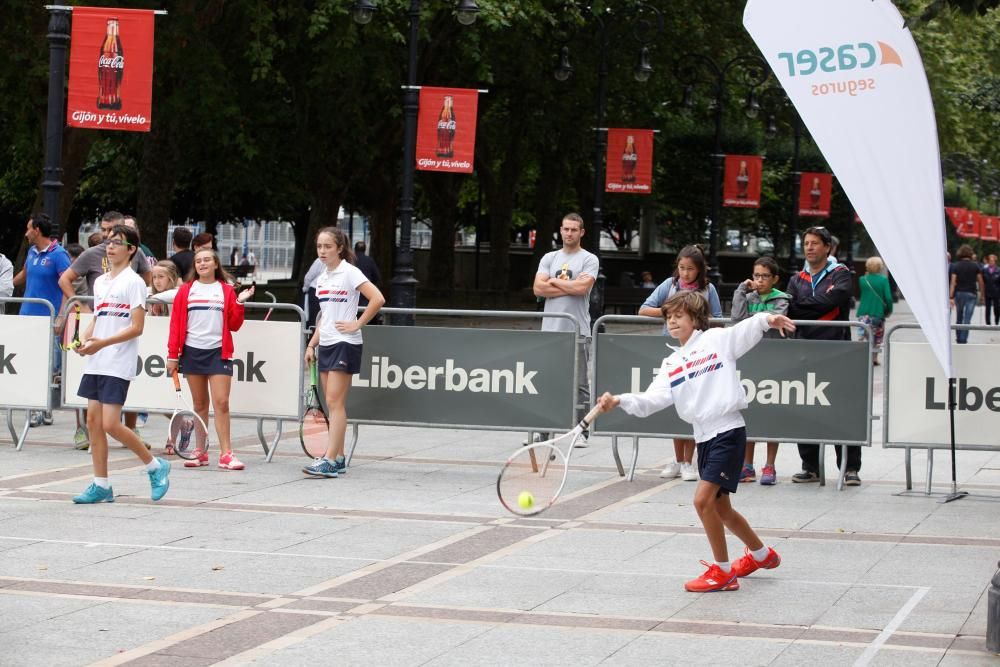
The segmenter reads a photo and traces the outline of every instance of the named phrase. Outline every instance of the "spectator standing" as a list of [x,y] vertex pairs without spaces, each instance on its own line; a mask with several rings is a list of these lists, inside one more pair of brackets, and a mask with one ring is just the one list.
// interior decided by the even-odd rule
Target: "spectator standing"
[[[802,246],[806,261],[802,271],[790,278],[786,292],[791,296],[789,315],[793,320],[848,321],[850,312],[850,300],[853,290],[850,270],[831,255],[833,237],[826,227],[816,226],[807,228],[803,234]],[[799,443],[798,447],[803,471],[792,476],[792,481],[797,483],[819,482],[819,445]],[[797,329],[797,338],[815,340],[848,340],[850,334],[846,327],[802,326]],[[847,454],[845,484],[851,486],[860,486],[861,446],[846,446]],[[836,447],[837,466],[841,465],[842,447]]]
[[195,236],[192,241],[192,248],[195,253],[199,250],[204,249],[213,249],[214,245],[214,236],[206,231]]
[[[997,255],[991,253],[987,258],[987,262],[983,269],[983,275],[985,291],[985,323],[987,326],[991,325],[991,321],[1000,327],[1000,267],[997,266]],[[991,313],[993,316],[991,320]]]
[[[24,298],[44,299],[49,302],[58,314],[61,310],[64,295],[60,289],[60,277],[65,274],[71,263],[70,256],[62,246],[51,237],[55,234],[55,228],[47,215],[43,213],[35,213],[27,222],[25,236],[29,244],[27,256],[23,267],[12,280],[14,286],[25,286]],[[59,345],[59,334],[60,326],[58,318],[51,342],[53,350],[53,372],[58,376],[61,372],[61,351]],[[19,311],[21,315],[34,316],[50,316],[50,310],[40,303],[23,303]],[[30,426],[51,425],[52,421],[51,411],[33,412],[29,419]]]
[[[579,406],[577,418],[581,419],[588,410],[590,396],[588,376],[589,362],[589,340],[591,335],[590,302],[590,293],[599,272],[599,259],[581,246],[581,242],[585,232],[583,219],[578,213],[567,213],[562,220],[560,230],[562,248],[546,253],[540,262],[533,284],[533,291],[536,297],[545,297],[544,313],[568,313],[573,320],[552,317],[543,319],[541,331],[571,331],[578,334],[577,376],[578,380],[577,402]],[[586,430],[582,439],[578,441],[578,446],[585,446],[587,434]]]
[[641,275],[641,281],[639,287],[649,289],[653,289],[657,286],[653,279],[652,273],[648,271],[644,271]]
[[859,279],[860,293],[860,299],[856,313],[859,320],[868,324],[872,330],[873,345],[872,352],[872,365],[879,365],[878,357],[884,336],[885,322],[892,312],[893,304],[890,285],[887,277],[882,274],[884,265],[880,257],[874,255],[866,260],[866,274]]
[[[155,266],[158,261],[151,249],[146,245],[140,241],[140,248],[144,255],[145,255],[147,264],[150,270]],[[138,220],[133,216],[127,215],[123,217],[123,224],[132,228],[139,232]]]
[[190,229],[186,227],[177,227],[173,230],[172,241],[174,252],[168,259],[173,262],[182,281],[186,279],[189,275],[193,266],[193,260],[194,254],[191,249],[192,237],[192,233]]
[[[956,309],[956,324],[967,324],[971,323],[977,300],[984,301],[985,289],[982,269],[976,261],[972,248],[966,244],[962,244],[958,249],[955,256],[956,260],[950,265],[950,305]],[[960,344],[967,344],[969,331],[958,330],[956,334],[956,341]]]
[[[357,241],[354,246],[354,251],[356,260],[355,265],[373,285],[380,289],[381,281],[381,276],[377,265],[373,258],[366,254],[366,245],[364,241]],[[359,307],[368,305],[368,299],[362,294],[359,298]]]
[[[13,265],[6,256],[0,253],[0,297],[6,298],[12,296],[13,292],[13,278],[14,274],[13,269]],[[5,304],[0,302],[0,315],[5,313]]]

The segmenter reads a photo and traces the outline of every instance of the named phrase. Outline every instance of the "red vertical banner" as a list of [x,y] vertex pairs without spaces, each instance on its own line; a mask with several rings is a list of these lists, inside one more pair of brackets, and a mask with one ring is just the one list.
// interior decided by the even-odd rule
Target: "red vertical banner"
[[606,158],[606,171],[605,188],[606,192],[620,193],[651,194],[653,158],[653,144],[654,134],[653,130],[613,128],[609,128]]
[[832,173],[802,172],[799,196],[799,217],[830,217],[832,183]]
[[723,195],[723,207],[757,208],[760,206],[761,179],[763,158],[759,156],[739,155],[725,155],[725,165]]
[[996,216],[990,216],[982,215],[980,219],[981,223],[980,227],[980,238],[985,241],[996,241],[1000,240],[1000,219]]
[[416,167],[420,170],[467,173],[473,172],[477,115],[478,91],[474,89],[459,89],[422,87],[420,91],[416,151]]
[[151,131],[154,30],[154,11],[108,8],[73,7],[67,113],[67,124],[76,127],[108,130]]
[[963,224],[966,218],[967,209],[960,207],[945,207],[945,212],[952,225],[956,232],[960,232]]
[[957,228],[957,232],[960,237],[967,238],[980,238],[981,214],[977,211],[969,210],[965,210],[962,215],[961,222],[961,226]]

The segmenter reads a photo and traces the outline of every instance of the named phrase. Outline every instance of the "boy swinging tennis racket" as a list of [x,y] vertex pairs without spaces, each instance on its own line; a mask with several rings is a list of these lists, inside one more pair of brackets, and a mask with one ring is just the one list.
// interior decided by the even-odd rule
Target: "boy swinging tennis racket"
[[[743,516],[733,509],[729,495],[737,492],[746,444],[745,423],[740,411],[747,407],[746,396],[737,376],[735,362],[761,340],[767,329],[794,332],[794,324],[786,316],[761,313],[728,328],[708,329],[708,302],[698,292],[684,291],[669,297],[662,309],[668,331],[682,345],[663,361],[659,373],[644,393],[615,395],[604,393],[597,402],[606,410],[619,406],[631,415],[644,417],[674,404],[681,418],[693,425],[698,454],[699,480],[695,492],[694,503],[716,561],[710,565],[702,560],[708,571],[685,584],[686,590],[694,592],[726,591],[739,589],[738,579],[761,568],[772,569],[780,565],[780,558],[773,548],[765,546]],[[725,527],[746,544],[745,555],[734,562],[729,562]]]
[[133,228],[116,225],[106,243],[110,271],[98,277],[94,285],[94,315],[76,352],[89,358],[77,394],[88,401],[87,420],[95,479],[83,492],[72,499],[75,504],[89,504],[115,501],[108,475],[108,435],[112,436],[139,457],[145,465],[150,482],[152,501],[160,500],[168,491],[170,466],[167,461],[151,456],[139,436],[122,424],[121,414],[131,380],[135,379],[138,356],[138,338],[143,332],[147,289],[144,282],[128,265],[139,247],[139,236]]

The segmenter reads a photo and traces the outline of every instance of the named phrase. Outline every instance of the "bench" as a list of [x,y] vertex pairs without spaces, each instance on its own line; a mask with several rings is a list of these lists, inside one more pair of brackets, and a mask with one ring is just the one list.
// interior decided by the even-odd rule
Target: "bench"
[[253,274],[255,269],[255,265],[230,265],[225,267],[225,270],[231,275],[236,278],[244,278]]
[[604,309],[605,313],[613,312],[615,314],[637,314],[639,308],[652,292],[652,288],[606,286],[604,290]]

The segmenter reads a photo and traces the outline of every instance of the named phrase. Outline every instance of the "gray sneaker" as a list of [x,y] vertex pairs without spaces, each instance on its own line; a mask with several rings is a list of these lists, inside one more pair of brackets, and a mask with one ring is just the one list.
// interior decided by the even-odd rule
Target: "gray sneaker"
[[808,483],[819,482],[819,477],[817,473],[804,470],[793,475],[791,479],[793,483]]
[[90,445],[87,431],[81,426],[76,429],[74,436],[74,449],[84,451],[88,450]]
[[43,425],[42,411],[31,411],[29,419],[29,427],[33,428]]
[[52,412],[48,410],[44,410],[41,414],[42,425],[53,425],[53,419]]
[[847,471],[845,474],[845,480],[844,482],[845,486],[861,486],[861,481],[859,476],[856,471]]

